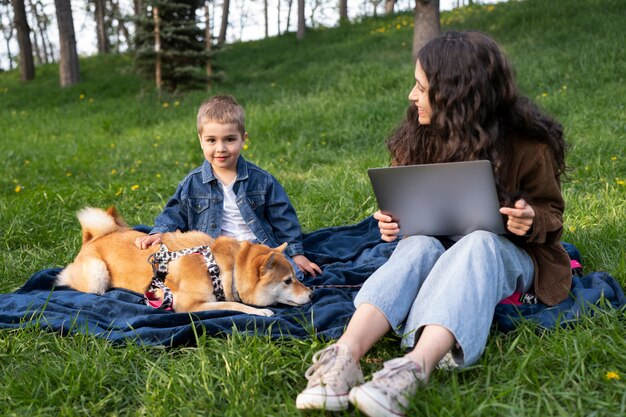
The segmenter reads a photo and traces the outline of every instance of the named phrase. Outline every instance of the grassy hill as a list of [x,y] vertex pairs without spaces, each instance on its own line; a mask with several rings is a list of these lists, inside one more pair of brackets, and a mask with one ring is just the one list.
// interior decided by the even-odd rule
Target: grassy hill
[[[82,58],[80,84],[60,90],[56,65],[38,66],[36,81],[22,85],[16,72],[0,73],[0,165],[0,292],[11,292],[39,269],[65,265],[75,256],[81,242],[75,212],[86,205],[101,206],[116,205],[130,224],[151,223],[186,172],[203,161],[194,130],[197,105],[211,94],[233,93],[246,108],[250,142],[244,156],[276,175],[289,193],[305,230],[357,222],[377,209],[365,170],[389,163],[384,139],[403,116],[414,77],[411,56],[412,16],[403,14],[385,18],[368,18],[345,27],[312,31],[299,44],[292,34],[266,40],[229,45],[218,58],[227,78],[209,91],[157,96],[150,83],[134,75],[129,55]],[[567,204],[565,240],[574,244],[582,251],[585,269],[608,271],[626,287],[626,118],[624,3],[620,0],[525,0],[493,5],[468,7],[441,14],[443,29],[480,29],[497,39],[511,58],[522,90],[564,123],[569,144],[569,179],[562,185]],[[63,337],[33,329],[0,332],[0,415],[212,415],[227,416],[300,415],[294,404],[295,395],[305,386],[304,373],[312,353],[325,343],[318,341],[269,340],[259,337],[202,338],[197,348],[166,350],[133,346],[114,347],[102,340],[84,336]],[[412,415],[533,416],[626,416],[626,316],[617,312],[600,314],[572,329],[538,334],[530,324],[509,335],[493,334],[482,361],[465,372],[439,372],[412,403]],[[401,353],[392,337],[372,351],[363,365],[369,371],[379,368],[381,360]],[[620,380],[605,378],[610,370],[618,373]]]

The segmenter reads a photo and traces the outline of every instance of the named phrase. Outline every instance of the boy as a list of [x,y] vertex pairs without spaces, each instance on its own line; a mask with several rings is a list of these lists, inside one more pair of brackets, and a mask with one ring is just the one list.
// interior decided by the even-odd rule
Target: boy
[[138,248],[143,249],[161,242],[161,234],[165,232],[197,230],[207,233],[214,238],[223,235],[276,247],[285,242],[289,243],[285,252],[302,272],[316,276],[322,270],[303,255],[300,226],[294,209],[282,187],[272,175],[244,159],[240,154],[247,136],[244,110],[232,96],[214,96],[200,106],[197,117],[198,138],[206,160],[201,167],[196,168],[181,181],[174,195],[170,198],[163,211],[155,220],[155,226],[149,235],[137,239],[135,243]]

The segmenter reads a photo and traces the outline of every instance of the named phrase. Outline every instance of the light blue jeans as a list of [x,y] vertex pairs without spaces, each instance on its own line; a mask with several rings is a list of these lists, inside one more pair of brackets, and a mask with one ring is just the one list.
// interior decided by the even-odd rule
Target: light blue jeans
[[357,295],[354,302],[356,307],[363,303],[368,303],[376,307],[385,315],[391,326],[402,338],[402,347],[413,347],[425,325],[438,325],[450,330],[457,342],[451,353],[457,366],[467,366],[477,361],[484,350],[497,303],[514,292],[528,290],[533,283],[534,269],[532,260],[526,252],[505,238],[489,232],[477,231],[463,237],[446,250],[437,238],[425,236],[412,236],[401,240],[388,261],[371,275]]

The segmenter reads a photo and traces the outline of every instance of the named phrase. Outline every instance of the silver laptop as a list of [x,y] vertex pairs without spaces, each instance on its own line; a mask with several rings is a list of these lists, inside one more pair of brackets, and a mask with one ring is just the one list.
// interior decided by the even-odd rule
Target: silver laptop
[[499,234],[506,234],[502,215],[499,212],[499,203],[491,163],[487,161],[471,161],[447,163],[418,165],[369,169],[368,172],[378,204],[382,212],[390,215],[400,225],[400,235],[454,236],[464,235],[477,230],[484,230]]

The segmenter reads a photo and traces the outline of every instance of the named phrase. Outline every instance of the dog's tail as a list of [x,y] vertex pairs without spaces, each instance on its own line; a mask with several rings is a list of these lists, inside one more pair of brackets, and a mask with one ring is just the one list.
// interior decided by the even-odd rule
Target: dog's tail
[[113,232],[128,227],[122,218],[114,207],[110,207],[105,211],[98,208],[86,207],[78,212],[77,216],[82,229],[82,240],[83,244]]

